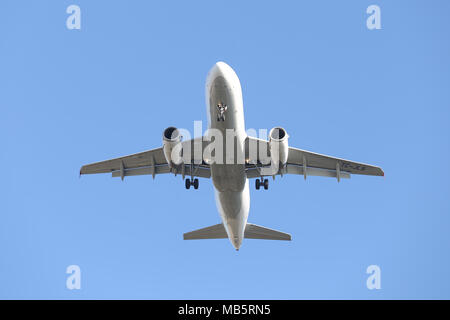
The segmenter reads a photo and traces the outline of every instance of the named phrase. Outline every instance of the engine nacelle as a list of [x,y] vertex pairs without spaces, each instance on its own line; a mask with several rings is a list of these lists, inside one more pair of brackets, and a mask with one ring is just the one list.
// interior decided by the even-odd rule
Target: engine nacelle
[[166,160],[171,168],[173,164],[177,164],[181,163],[182,159],[181,155],[182,151],[181,137],[180,133],[178,129],[174,127],[169,127],[164,130],[163,135],[163,150]]
[[285,129],[281,127],[274,127],[269,133],[269,145],[272,164],[276,165],[280,164],[283,169],[287,163],[289,150],[288,143],[288,139],[289,137]]

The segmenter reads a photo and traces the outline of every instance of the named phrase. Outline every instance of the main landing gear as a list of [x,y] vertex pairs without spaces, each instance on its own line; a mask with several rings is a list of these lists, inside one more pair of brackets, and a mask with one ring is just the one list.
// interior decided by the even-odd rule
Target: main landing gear
[[190,189],[191,186],[194,186],[194,189],[198,189],[199,185],[199,180],[196,178],[194,178],[199,167],[195,168],[194,162],[191,162],[190,165],[190,170],[191,178],[186,178],[185,181],[185,185],[186,189]]
[[255,182],[255,186],[256,190],[259,190],[262,185],[266,191],[267,190],[269,186],[269,180],[267,179],[263,179],[261,176],[261,179],[256,179]]
[[194,189],[198,189],[199,185],[199,181],[196,177],[195,179],[186,178],[185,181],[185,185],[186,189],[190,189],[191,186],[194,186]]

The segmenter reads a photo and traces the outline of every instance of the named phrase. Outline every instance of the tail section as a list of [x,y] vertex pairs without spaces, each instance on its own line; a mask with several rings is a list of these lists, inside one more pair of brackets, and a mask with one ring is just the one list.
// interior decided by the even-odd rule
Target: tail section
[[183,235],[184,240],[210,239],[217,239],[228,238],[227,232],[226,231],[222,223],[208,227],[185,233]]
[[[276,240],[284,240],[289,241],[292,239],[290,234],[267,228],[253,224],[247,223],[244,233],[244,238],[253,239]],[[183,236],[184,240],[212,239],[223,239],[228,238],[224,225],[221,223],[212,226],[192,231],[184,234]]]
[[254,239],[277,240],[285,240],[290,241],[291,239],[291,235],[286,233],[271,229],[256,225],[248,223],[247,223],[244,234],[244,238]]

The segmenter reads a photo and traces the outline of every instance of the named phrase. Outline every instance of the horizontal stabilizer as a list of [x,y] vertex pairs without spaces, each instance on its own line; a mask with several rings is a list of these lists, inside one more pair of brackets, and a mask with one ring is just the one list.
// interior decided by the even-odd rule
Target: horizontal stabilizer
[[244,234],[244,238],[255,239],[278,240],[286,240],[290,241],[291,239],[291,235],[286,233],[271,229],[256,225],[248,223],[247,223]]
[[[247,223],[244,233],[244,238],[253,239],[278,240],[291,240],[291,235],[286,233],[275,230],[252,224]],[[227,233],[223,224],[217,224],[212,226],[192,231],[184,234],[183,236],[184,240],[212,239],[221,239],[228,238]]]
[[185,233],[183,235],[184,240],[208,239],[219,239],[228,238],[227,232],[226,231],[222,223],[208,227]]

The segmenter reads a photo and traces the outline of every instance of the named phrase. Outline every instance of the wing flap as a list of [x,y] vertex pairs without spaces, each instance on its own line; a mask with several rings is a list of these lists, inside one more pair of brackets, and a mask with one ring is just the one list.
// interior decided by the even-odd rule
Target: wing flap
[[[145,175],[160,174],[169,173],[170,171],[169,167],[166,163],[166,165],[158,165],[154,166],[131,169],[124,170],[124,172],[123,176],[132,176]],[[112,173],[112,177],[122,177],[121,171],[117,171],[113,171]]]
[[[171,173],[182,174],[182,165],[177,166],[170,170],[169,166],[167,164],[163,165],[160,165],[145,167],[134,169],[128,169],[124,170],[124,176],[153,175],[163,174],[173,172]],[[206,178],[210,178],[211,174],[209,167],[200,166],[196,166],[193,171],[193,175],[196,177]],[[191,176],[191,170],[190,165],[184,165],[185,169],[184,176]],[[117,171],[112,171],[112,177],[122,177],[121,170]]]
[[[335,170],[324,169],[311,167],[307,167],[307,176],[315,176],[330,177],[337,178],[337,171]],[[304,175],[304,170],[303,166],[299,165],[291,164],[287,164],[285,170],[283,170],[283,174]],[[251,167],[246,170],[247,178],[257,178],[261,177],[260,170],[260,165],[258,168],[254,167]],[[351,175],[349,173],[344,171],[340,171],[340,178],[349,179]],[[264,176],[269,176],[267,175],[261,175]],[[266,166],[269,167],[271,166]]]

